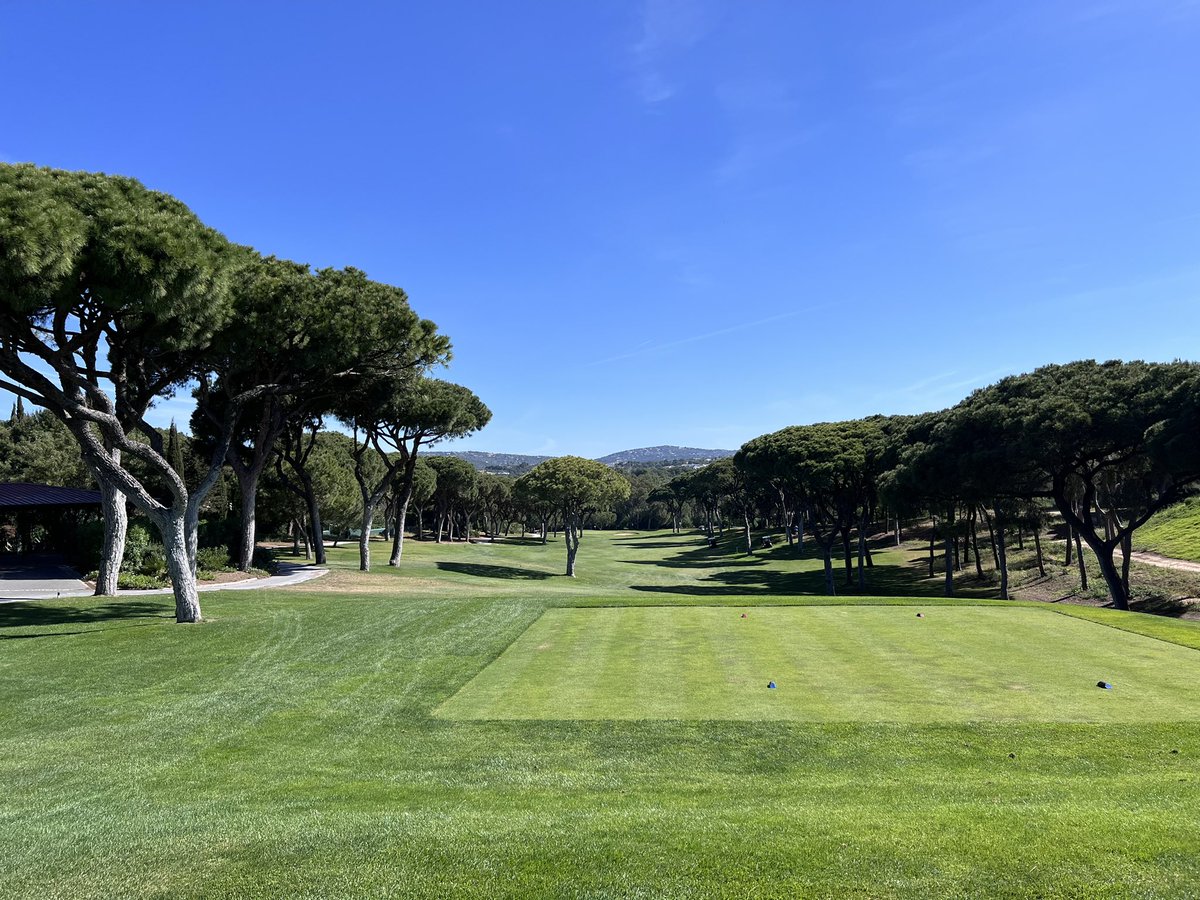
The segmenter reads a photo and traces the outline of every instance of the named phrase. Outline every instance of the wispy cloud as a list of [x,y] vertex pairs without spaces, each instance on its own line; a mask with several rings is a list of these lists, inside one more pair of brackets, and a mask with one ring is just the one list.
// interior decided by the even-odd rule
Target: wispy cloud
[[587,363],[586,366],[598,366],[639,356],[656,353],[734,333],[744,331],[810,314],[828,308],[832,304],[823,304],[794,310],[776,315],[746,322],[742,322],[722,328],[673,340],[648,344],[644,342],[631,350]]
[[699,0],[644,0],[640,10],[638,39],[629,49],[636,87],[641,98],[647,105],[657,105],[673,97],[678,91],[678,84],[667,74],[672,57],[702,41],[709,28],[708,18]]
[[741,180],[758,170],[783,162],[802,146],[810,142],[818,131],[818,127],[803,119],[801,105],[790,85],[780,79],[755,77],[731,79],[718,83],[715,90],[716,100],[732,127],[733,137],[730,151],[714,166],[713,175],[718,184]]
[[[971,390],[985,386],[1006,375],[1011,374],[1016,370],[1009,365],[957,378],[961,373],[956,370],[942,372],[922,378],[909,384],[890,390],[878,392],[874,396],[874,402],[899,401],[907,407],[931,409],[958,402]],[[890,407],[895,403],[883,403]]]
[[803,130],[797,132],[777,135],[767,134],[744,134],[739,136],[731,153],[716,166],[714,175],[718,183],[724,183],[740,179],[765,166],[785,158],[811,139],[812,131]]

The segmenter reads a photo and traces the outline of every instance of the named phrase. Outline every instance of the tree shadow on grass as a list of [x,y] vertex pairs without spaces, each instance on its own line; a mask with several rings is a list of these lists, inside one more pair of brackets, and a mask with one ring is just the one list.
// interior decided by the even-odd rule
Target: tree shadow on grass
[[440,561],[435,564],[439,570],[477,577],[511,580],[543,580],[553,577],[550,573],[525,568],[487,564],[450,562],[446,561]]
[[[543,544],[541,537],[531,535],[527,536],[512,535],[506,536],[501,535],[495,538],[492,542],[500,545],[523,546],[539,546]],[[557,539],[552,536],[549,541]]]
[[680,551],[670,556],[646,560],[622,560],[627,563],[675,568],[760,567],[773,560],[787,560],[820,559],[819,552],[810,544],[806,550],[796,545],[789,546],[784,543],[777,543],[773,548],[763,548],[760,540],[751,554],[746,551],[744,535],[740,532],[725,535],[719,538],[715,547],[710,547],[701,536],[699,544],[682,545],[677,542],[658,544],[628,544],[622,545],[633,549],[671,547]]
[[[716,572],[704,577],[700,585],[632,585],[632,590],[704,596],[731,595],[827,595],[824,571],[820,568],[801,572],[783,572],[760,569]],[[846,584],[844,566],[835,565],[834,574],[836,593],[840,596],[916,596],[939,597],[943,595],[943,581],[939,573],[931,580],[921,566],[910,563],[902,565],[881,564],[877,562],[874,567],[867,569],[864,588],[859,590],[856,570],[852,584]],[[971,579],[961,578],[955,580],[956,596],[963,598],[994,596],[994,589],[971,584]]]
[[726,558],[723,554],[716,553],[711,555],[688,558],[677,557],[664,560],[618,560],[624,564],[643,565],[670,568],[702,568],[759,567],[766,564],[766,559],[752,557],[742,554],[741,558]]
[[[118,600],[99,604],[79,606],[30,602],[0,604],[0,629],[27,627],[51,626],[69,624],[91,624],[140,618],[163,619],[174,619],[174,611],[161,604],[146,600]],[[9,638],[21,638],[56,635],[64,632],[51,632],[44,635],[0,635],[0,639]]]
[[678,548],[685,545],[681,544],[678,540],[666,541],[648,541],[647,540],[613,540],[614,546],[619,546],[623,548],[636,549],[649,549]]

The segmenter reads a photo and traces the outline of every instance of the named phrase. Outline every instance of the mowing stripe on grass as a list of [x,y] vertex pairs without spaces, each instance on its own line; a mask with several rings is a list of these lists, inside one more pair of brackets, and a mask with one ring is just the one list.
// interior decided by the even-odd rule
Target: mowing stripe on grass
[[[929,609],[918,619],[914,607],[758,607],[740,608],[682,607],[567,608],[549,610],[492,663],[434,713],[449,719],[559,719],[793,720],[819,722],[1163,722],[1200,720],[1200,652],[1046,610],[978,607]],[[1112,692],[1095,687],[1100,679],[1117,685]]]

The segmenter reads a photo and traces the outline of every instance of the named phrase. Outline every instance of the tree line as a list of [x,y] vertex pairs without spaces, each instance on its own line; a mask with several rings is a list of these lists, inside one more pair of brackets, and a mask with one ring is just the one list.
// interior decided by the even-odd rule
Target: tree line
[[[399,564],[411,510],[422,533],[428,515],[436,540],[469,537],[480,521],[536,523],[541,535],[562,529],[572,576],[582,530],[599,525],[682,527],[688,510],[711,533],[736,521],[752,553],[752,524],[765,518],[784,524],[788,541],[813,540],[823,556],[827,592],[835,592],[834,555],[840,550],[847,580],[863,586],[872,561],[866,538],[874,523],[925,517],[945,546],[946,594],[953,594],[953,558],[972,554],[978,568],[980,530],[985,528],[1007,597],[1006,534],[1059,517],[1081,562],[1084,543],[1094,552],[1115,607],[1128,608],[1132,536],[1156,511],[1188,494],[1200,478],[1197,431],[1198,364],[1077,361],[1003,379],[941,412],[793,426],[748,441],[734,457],[668,478],[662,470],[620,473],[595,461],[568,456],[545,461],[516,480],[480,476],[462,459],[421,456],[422,449],[481,430],[492,414],[472,391],[430,375],[451,359],[450,340],[413,310],[403,289],[370,279],[356,268],[313,268],[229,242],[177,200],[128,178],[0,164],[0,386],[46,411],[32,428],[22,410],[6,433],[31,474],[55,467],[77,482],[86,471],[103,496],[104,542],[96,593],[115,593],[128,526],[127,501],[152,524],[162,541],[179,621],[197,621],[201,615],[196,583],[201,517],[237,512],[236,562],[245,570],[252,566],[261,498],[292,510],[289,519],[323,563],[325,518],[356,519],[361,569],[368,570],[377,515],[392,543],[389,564]],[[188,438],[151,426],[146,416],[156,402],[190,386],[196,403]],[[73,460],[35,447],[51,433],[69,435],[79,454]]]
[[1044,574],[1040,531],[1054,517],[1067,529],[1067,566],[1074,548],[1086,586],[1082,545],[1094,553],[1114,607],[1128,610],[1132,535],[1158,511],[1190,494],[1200,480],[1200,365],[1189,362],[1157,363],[1080,361],[1001,379],[947,410],[911,416],[888,416],[788,427],[746,442],[734,457],[672,479],[662,492],[673,511],[691,503],[709,533],[729,519],[744,529],[746,550],[752,553],[751,524],[766,517],[784,525],[789,541],[811,537],[823,557],[826,592],[835,594],[834,556],[844,559],[846,582],[863,586],[872,562],[866,539],[875,523],[895,521],[898,536],[901,520],[932,520],[930,566],[934,535],[945,547],[945,593],[953,596],[955,561],[972,554],[981,573],[980,533],[984,528],[1000,578],[1000,596],[1008,598],[1006,538],[1015,528],[1031,532]]

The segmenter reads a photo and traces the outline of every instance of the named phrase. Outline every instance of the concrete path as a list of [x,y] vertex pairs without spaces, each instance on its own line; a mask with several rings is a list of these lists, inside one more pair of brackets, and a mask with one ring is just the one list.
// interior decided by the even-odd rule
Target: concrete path
[[91,591],[74,570],[63,563],[60,557],[46,554],[35,554],[30,556],[6,555],[0,557],[0,600],[17,599],[40,599],[48,597],[88,595]]
[[[51,568],[33,568],[23,564],[18,567],[0,567],[0,603],[53,599],[60,597],[91,597],[94,591],[77,578],[73,570],[60,564]],[[277,565],[277,574],[264,578],[250,578],[239,581],[198,585],[198,591],[251,590],[277,588],[303,583],[328,574],[329,569],[308,565],[282,562]],[[167,595],[172,593],[170,588],[141,590],[120,590],[117,596]],[[44,578],[30,578],[27,573],[42,571]],[[50,578],[55,573],[59,578]]]

